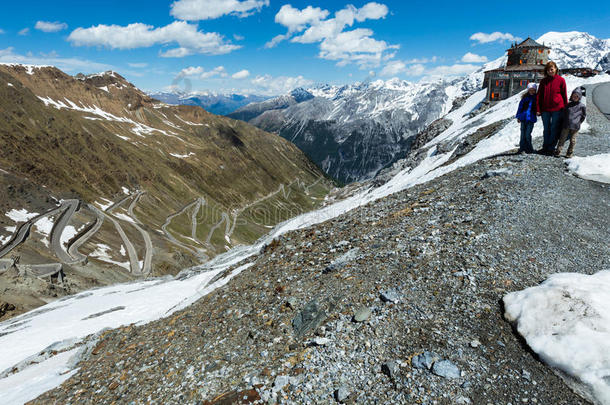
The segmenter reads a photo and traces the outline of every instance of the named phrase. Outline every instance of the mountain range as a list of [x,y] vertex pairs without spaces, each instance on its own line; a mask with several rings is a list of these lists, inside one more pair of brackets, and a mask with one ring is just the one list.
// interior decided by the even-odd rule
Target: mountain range
[[[505,54],[465,77],[416,83],[397,79],[381,80],[342,86],[320,86],[308,89],[297,89],[298,99],[291,93],[261,102],[247,105],[228,115],[233,118],[244,120],[262,129],[276,133],[294,143],[307,154],[329,175],[343,182],[360,181],[374,177],[379,171],[407,155],[416,136],[434,121],[446,114],[466,97],[481,87],[484,71],[504,65]],[[538,38],[538,42],[543,43],[551,48],[551,58],[557,62],[560,68],[575,67],[592,67],[604,71],[610,69],[610,40],[599,39],[589,34],[580,32],[550,32]]]
[[147,93],[150,97],[171,105],[187,105],[198,106],[213,114],[224,115],[228,114],[248,104],[253,103],[262,102],[270,97],[255,95],[225,94],[212,93],[210,92],[183,92],[177,91],[175,92],[155,92]]

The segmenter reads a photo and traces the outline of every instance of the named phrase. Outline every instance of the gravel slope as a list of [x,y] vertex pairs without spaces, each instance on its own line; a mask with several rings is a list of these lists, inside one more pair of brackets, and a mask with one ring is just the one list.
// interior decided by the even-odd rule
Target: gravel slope
[[[81,362],[79,372],[60,387],[41,396],[32,403],[188,403],[219,404],[240,402],[319,403],[347,402],[368,403],[484,404],[499,403],[581,404],[585,402],[532,354],[503,318],[500,301],[505,293],[538,284],[551,273],[575,271],[589,274],[610,267],[610,188],[606,185],[582,180],[567,174],[562,159],[531,155],[510,155],[491,158],[368,205],[311,228],[286,234],[255,257],[255,264],[224,286],[172,317],[141,326],[123,328],[103,334],[89,358]],[[608,136],[581,134],[575,154],[607,152]]]

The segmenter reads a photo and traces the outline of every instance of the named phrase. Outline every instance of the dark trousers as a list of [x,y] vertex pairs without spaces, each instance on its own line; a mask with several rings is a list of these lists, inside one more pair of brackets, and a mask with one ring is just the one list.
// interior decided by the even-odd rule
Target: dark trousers
[[535,122],[529,122],[521,121],[521,133],[519,147],[519,152],[531,153],[533,152],[532,139],[531,135],[534,127]]
[[541,113],[544,128],[543,137],[543,148],[542,148],[544,152],[554,152],[557,142],[559,138],[562,127],[562,111],[548,112],[545,111]]

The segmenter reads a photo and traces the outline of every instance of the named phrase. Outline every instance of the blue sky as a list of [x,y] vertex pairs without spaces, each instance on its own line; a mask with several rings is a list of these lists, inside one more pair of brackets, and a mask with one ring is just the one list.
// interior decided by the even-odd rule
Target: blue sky
[[110,69],[118,71],[140,88],[147,90],[162,90],[174,85],[184,90],[188,78],[194,91],[241,92],[267,94],[279,94],[297,86],[315,83],[344,84],[373,77],[418,80],[431,77],[464,74],[501,55],[513,38],[537,37],[549,31],[585,31],[599,38],[610,38],[610,2],[580,2],[557,0],[547,4],[528,1],[462,3],[450,1],[351,1],[200,0],[146,1],[57,0],[52,2],[44,1],[3,2],[0,20],[0,61],[56,65],[71,74],[95,72]]

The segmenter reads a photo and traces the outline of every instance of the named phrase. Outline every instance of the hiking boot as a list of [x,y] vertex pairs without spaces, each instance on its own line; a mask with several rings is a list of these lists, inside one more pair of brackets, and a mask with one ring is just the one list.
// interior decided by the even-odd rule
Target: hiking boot
[[565,157],[567,158],[571,158],[573,155],[573,153],[569,152],[567,152]]
[[559,147],[553,154],[554,157],[559,157],[561,153],[561,149]]

